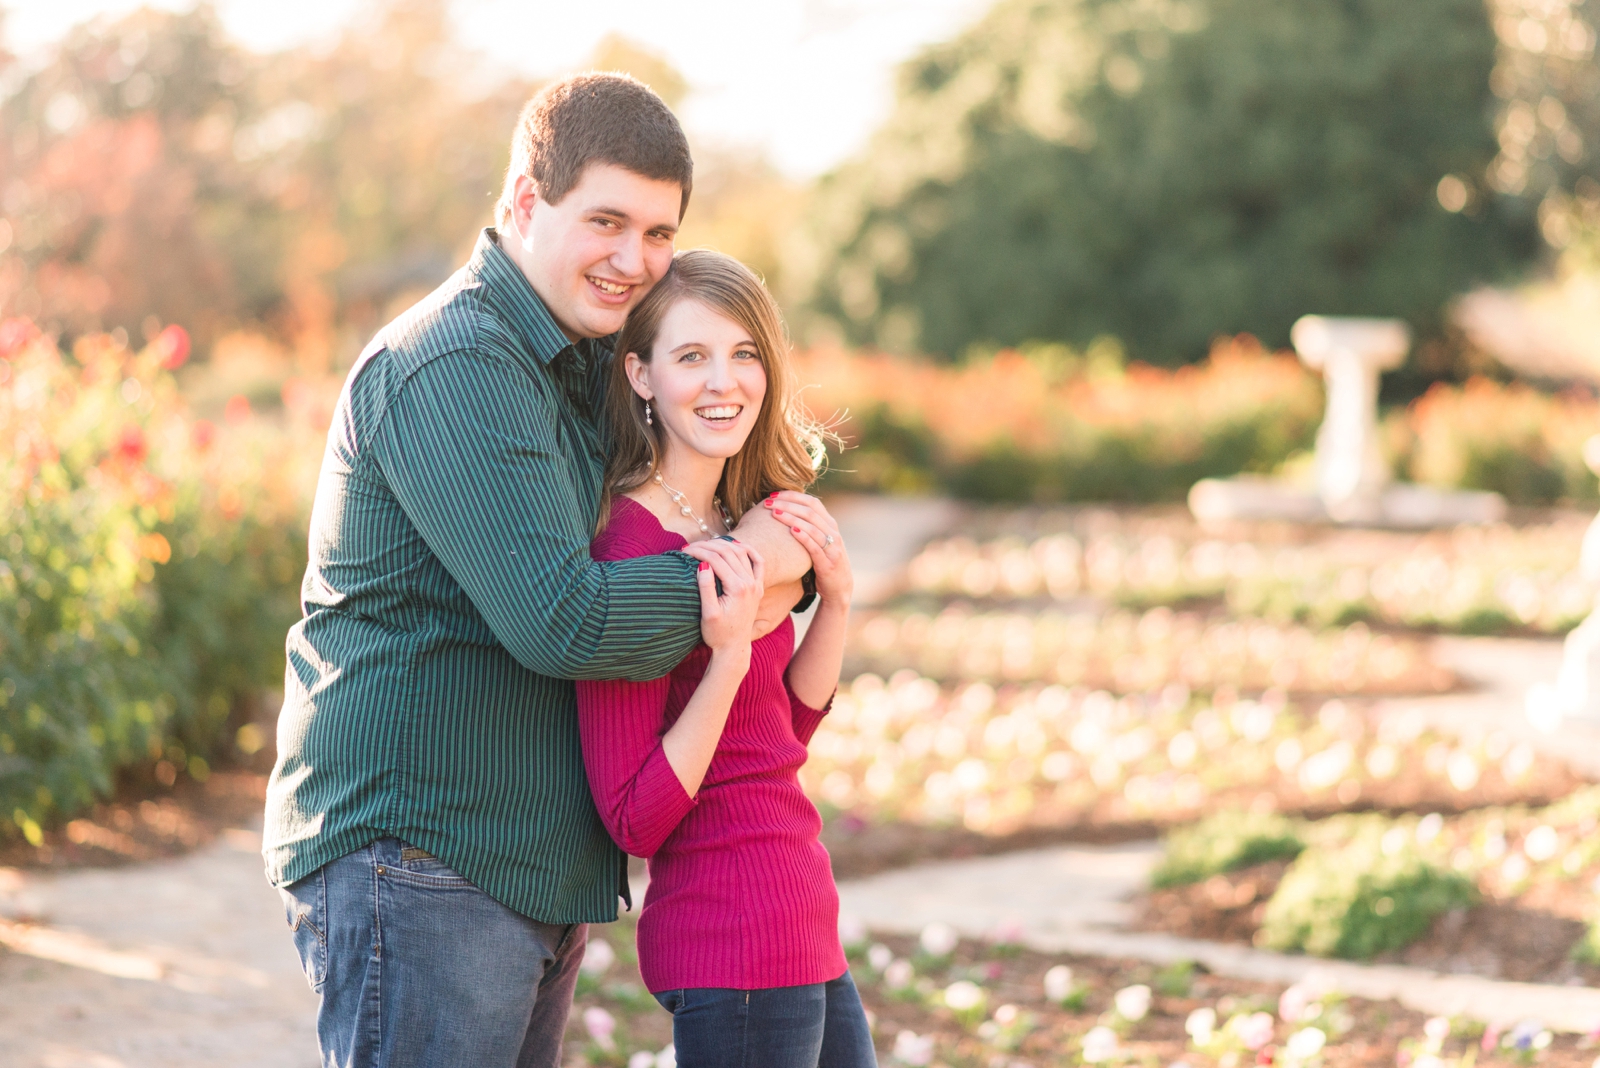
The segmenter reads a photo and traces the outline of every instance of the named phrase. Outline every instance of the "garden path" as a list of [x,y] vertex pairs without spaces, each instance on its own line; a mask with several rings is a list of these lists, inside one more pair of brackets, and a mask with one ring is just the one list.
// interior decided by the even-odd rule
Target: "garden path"
[[259,833],[235,828],[208,847],[180,859],[112,869],[87,869],[58,874],[0,869],[0,1038],[0,1063],[9,1068],[201,1068],[224,1064],[246,1068],[313,1068],[317,1062],[314,1027],[315,1005],[289,941],[277,895],[263,880]]
[[1600,722],[1566,721],[1552,733],[1538,730],[1528,720],[1525,709],[1526,694],[1532,685],[1554,683],[1561,663],[1562,643],[1561,639],[1440,636],[1430,644],[1433,660],[1454,672],[1469,688],[1467,692],[1415,698],[1393,698],[1380,702],[1380,711],[1416,711],[1430,727],[1460,735],[1483,734],[1500,730],[1548,755],[1567,762],[1579,775],[1600,780]]

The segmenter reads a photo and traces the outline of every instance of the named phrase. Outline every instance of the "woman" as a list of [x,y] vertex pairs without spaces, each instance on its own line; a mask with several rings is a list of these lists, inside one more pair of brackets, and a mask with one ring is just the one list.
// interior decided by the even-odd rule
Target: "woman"
[[637,929],[640,966],[646,985],[673,1017],[677,1062],[685,1068],[855,1068],[875,1064],[870,1032],[837,935],[838,899],[827,854],[818,839],[822,821],[797,782],[806,744],[830,705],[840,672],[852,576],[837,524],[816,499],[801,492],[814,478],[821,436],[799,415],[779,311],[754,273],[717,252],[693,251],[677,256],[672,269],[631,314],[619,340],[608,404],[617,447],[606,477],[608,512],[591,552],[600,561],[664,552],[724,535],[748,507],[770,507],[812,557],[820,606],[799,649],[788,617],[762,639],[750,639],[762,590],[762,562],[754,551],[729,539],[710,543],[716,557],[699,565],[703,642],[669,676],[647,682],[579,682],[578,697],[585,762],[597,806],[612,836],[627,852],[649,858],[651,881]]

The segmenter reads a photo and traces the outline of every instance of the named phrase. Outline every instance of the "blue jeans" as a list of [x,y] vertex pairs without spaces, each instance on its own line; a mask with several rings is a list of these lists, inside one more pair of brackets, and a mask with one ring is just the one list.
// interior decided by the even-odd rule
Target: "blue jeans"
[[561,1042],[588,933],[586,925],[551,925],[528,919],[494,900],[437,859],[394,838],[384,838],[332,862],[280,892],[297,951],[313,991],[319,994],[318,1036],[324,1068],[555,1068],[560,1064]]
[[874,1045],[859,996],[848,970],[837,979],[825,983],[745,991],[721,988],[694,988],[663,992],[655,997],[672,1014],[676,1060],[679,1068],[876,1068]]

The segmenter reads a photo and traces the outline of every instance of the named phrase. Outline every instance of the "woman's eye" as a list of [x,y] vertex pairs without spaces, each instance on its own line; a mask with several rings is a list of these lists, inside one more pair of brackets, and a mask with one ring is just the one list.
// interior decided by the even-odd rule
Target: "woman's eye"
[[760,356],[756,351],[747,349],[740,349],[735,354],[735,358],[760,361]]

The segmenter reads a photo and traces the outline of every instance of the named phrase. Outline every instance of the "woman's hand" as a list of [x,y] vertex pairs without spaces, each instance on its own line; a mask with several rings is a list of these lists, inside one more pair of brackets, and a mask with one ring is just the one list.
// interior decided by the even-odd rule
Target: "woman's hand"
[[[697,576],[702,608],[702,638],[714,653],[743,652],[747,657],[752,637],[752,629],[764,589],[762,559],[752,547],[734,541],[712,540],[694,543],[703,555]],[[720,597],[716,593],[716,580],[721,582],[723,591]]]
[[819,499],[808,494],[792,491],[778,491],[762,502],[781,521],[787,525],[795,538],[807,551],[815,571],[816,591],[823,603],[839,607],[848,606],[853,590],[853,574],[848,554],[838,524]]

